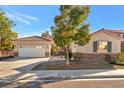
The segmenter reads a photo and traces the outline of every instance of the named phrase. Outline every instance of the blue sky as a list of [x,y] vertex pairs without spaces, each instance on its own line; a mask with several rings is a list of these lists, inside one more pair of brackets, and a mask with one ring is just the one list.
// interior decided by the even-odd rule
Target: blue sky
[[[17,24],[13,29],[14,30],[19,34],[19,37],[22,37],[35,35],[39,35],[43,32],[44,32],[51,29],[49,28],[54,25],[54,17],[59,14],[59,6],[42,5],[38,6],[34,5],[33,6],[29,5],[27,6],[22,5],[18,6],[1,6],[1,7],[5,12],[7,16]],[[86,22],[90,24],[90,31],[93,32],[102,28],[113,29],[124,29],[124,6],[102,6],[98,5],[100,6],[90,6],[90,12],[86,21]]]

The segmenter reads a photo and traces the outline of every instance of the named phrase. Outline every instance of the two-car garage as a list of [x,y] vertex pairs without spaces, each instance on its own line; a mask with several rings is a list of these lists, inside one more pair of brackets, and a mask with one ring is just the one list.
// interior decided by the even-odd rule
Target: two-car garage
[[14,41],[15,48],[16,53],[17,52],[19,57],[49,57],[51,53],[51,40],[40,36],[34,36],[30,37],[26,37],[17,39]]
[[45,50],[42,48],[19,48],[18,51],[18,56],[21,57],[45,57]]

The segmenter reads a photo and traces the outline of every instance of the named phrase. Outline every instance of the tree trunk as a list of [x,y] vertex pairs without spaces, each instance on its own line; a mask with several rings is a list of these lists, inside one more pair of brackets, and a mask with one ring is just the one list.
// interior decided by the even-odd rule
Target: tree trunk
[[66,65],[69,65],[70,64],[69,57],[69,50],[67,46],[66,53],[66,57],[67,55],[66,61]]

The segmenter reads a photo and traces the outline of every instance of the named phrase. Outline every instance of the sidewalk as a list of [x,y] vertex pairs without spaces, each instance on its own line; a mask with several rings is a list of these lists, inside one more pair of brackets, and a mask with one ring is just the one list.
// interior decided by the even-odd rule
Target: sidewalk
[[102,77],[100,78],[105,77],[124,77],[124,70],[116,70],[110,69],[112,70],[108,69],[99,69],[95,70],[48,70],[44,71],[46,70],[38,71],[31,71],[30,73],[37,75],[34,77],[40,78],[38,77],[43,78],[53,77],[61,79],[72,78],[70,79],[77,78],[86,78],[90,77],[88,78],[97,77]]
[[22,73],[15,75],[12,76],[14,77],[8,78],[8,81],[12,80],[15,81],[20,81],[18,82],[24,81],[22,82],[27,81],[55,81],[69,79],[86,79],[101,78],[124,78],[124,70],[115,70],[111,69],[113,70],[107,69],[100,69],[96,70],[44,70],[34,71],[30,71],[27,73]]

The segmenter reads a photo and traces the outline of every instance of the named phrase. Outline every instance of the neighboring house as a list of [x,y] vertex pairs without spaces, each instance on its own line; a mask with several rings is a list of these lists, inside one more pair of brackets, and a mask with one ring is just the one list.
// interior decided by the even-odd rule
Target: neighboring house
[[32,36],[30,37],[26,37],[17,39],[13,41],[15,48],[14,47],[15,51],[19,52],[18,53],[18,56],[21,57],[49,57],[51,53],[51,45],[52,39],[49,37],[50,38],[38,36]]
[[123,43],[122,43],[124,40],[124,30],[114,30],[102,29],[100,30],[95,32],[91,34],[91,40],[87,44],[83,46],[79,46],[74,44],[73,43],[71,48],[73,53],[78,52],[78,53],[91,54],[113,54],[120,53],[122,48],[121,47]]

